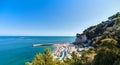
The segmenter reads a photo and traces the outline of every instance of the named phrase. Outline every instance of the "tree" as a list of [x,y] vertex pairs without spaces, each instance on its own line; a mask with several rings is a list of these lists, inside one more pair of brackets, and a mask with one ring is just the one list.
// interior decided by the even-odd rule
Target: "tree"
[[99,45],[104,46],[108,46],[106,47],[111,46],[116,46],[118,42],[115,40],[111,38],[108,38],[101,40],[101,44]]
[[69,65],[83,65],[83,64],[80,57],[78,56],[77,56],[76,52],[72,52],[71,56],[73,57],[71,59],[67,58],[64,62],[68,64]]
[[48,48],[46,48],[43,55],[45,63],[47,64],[45,65],[54,65],[53,58],[52,53],[51,55],[51,50]]
[[120,65],[120,60],[119,58],[116,62],[115,60],[115,63],[112,65]]
[[33,63],[27,62],[24,64],[28,65],[67,65],[65,63],[60,61],[57,59],[53,59],[53,57],[51,53],[51,50],[48,48],[46,48],[43,54],[38,53],[38,55],[37,53],[33,61],[31,62]]
[[93,65],[113,65],[118,58],[119,60],[120,56],[119,53],[120,49],[118,48],[117,47],[117,41],[113,39],[109,38],[105,39],[102,40],[100,45],[97,51],[97,56],[96,54],[95,58],[93,62]]
[[116,19],[115,24],[116,25],[120,24],[120,16]]
[[26,62],[25,65],[31,65],[31,63],[30,62]]

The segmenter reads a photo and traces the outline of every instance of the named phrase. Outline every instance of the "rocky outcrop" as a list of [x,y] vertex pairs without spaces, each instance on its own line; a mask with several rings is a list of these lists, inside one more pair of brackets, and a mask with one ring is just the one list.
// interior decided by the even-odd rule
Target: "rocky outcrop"
[[74,42],[72,43],[76,45],[81,44],[84,46],[88,46],[90,44],[91,40],[88,40],[86,34],[81,34],[77,33],[76,36],[76,38]]
[[77,37],[75,41],[76,42],[86,42],[87,38],[85,34],[81,34],[77,33],[76,36]]

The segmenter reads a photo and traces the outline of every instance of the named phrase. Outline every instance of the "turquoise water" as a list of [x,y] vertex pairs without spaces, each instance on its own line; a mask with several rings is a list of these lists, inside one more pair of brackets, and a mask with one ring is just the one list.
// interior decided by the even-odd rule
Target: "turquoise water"
[[[46,47],[37,47],[33,48],[32,45],[36,43],[42,43],[40,44],[51,43],[56,43],[69,42],[73,42],[75,38],[76,37],[61,36],[0,36],[0,65],[25,65],[25,62],[28,61],[32,61],[33,57],[34,59],[35,54],[39,52],[42,53],[43,53],[43,52]],[[49,46],[49,48],[51,48],[53,52],[54,48],[53,46]]]

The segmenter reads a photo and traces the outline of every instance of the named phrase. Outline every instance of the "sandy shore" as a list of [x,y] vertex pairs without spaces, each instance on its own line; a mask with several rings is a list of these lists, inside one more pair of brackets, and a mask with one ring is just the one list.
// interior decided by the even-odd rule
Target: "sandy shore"
[[[76,46],[71,43],[63,43],[61,44],[54,44],[54,45],[56,49],[53,54],[52,54],[54,58],[58,58],[60,60],[64,60],[67,56],[67,58],[71,58],[71,54],[73,51],[77,52],[77,48],[75,47]],[[79,53],[76,54],[81,55]]]

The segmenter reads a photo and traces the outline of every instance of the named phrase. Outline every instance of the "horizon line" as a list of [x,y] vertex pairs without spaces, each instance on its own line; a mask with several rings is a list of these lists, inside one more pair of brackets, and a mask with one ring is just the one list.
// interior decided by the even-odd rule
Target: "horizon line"
[[[1,36],[53,36],[51,35],[0,35]],[[55,36],[60,36],[58,35],[52,35]],[[65,36],[65,35],[59,35],[61,36]],[[69,35],[66,35],[66,37],[67,36]]]

